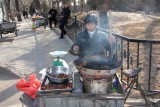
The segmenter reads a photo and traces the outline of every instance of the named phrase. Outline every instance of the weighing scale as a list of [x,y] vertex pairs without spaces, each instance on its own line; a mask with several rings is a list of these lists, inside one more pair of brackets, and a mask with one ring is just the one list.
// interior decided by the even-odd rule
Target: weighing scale
[[64,66],[63,62],[62,61],[61,57],[65,56],[67,53],[66,51],[56,51],[48,53],[53,57],[55,58],[52,64],[54,65],[52,66]]

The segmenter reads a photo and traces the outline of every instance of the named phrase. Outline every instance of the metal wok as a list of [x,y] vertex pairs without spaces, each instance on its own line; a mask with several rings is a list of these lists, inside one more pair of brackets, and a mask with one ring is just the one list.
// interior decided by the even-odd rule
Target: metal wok
[[98,70],[109,70],[117,68],[121,66],[122,62],[118,59],[114,57],[104,56],[92,56],[90,57],[81,57],[75,60],[74,63],[75,65],[80,67],[89,69]]
[[[121,66],[122,62],[116,58],[114,56],[113,58],[106,56],[93,56],[89,57],[79,58],[74,61],[74,63],[76,67],[82,76],[83,77],[85,77],[91,79],[105,79],[109,77],[110,77],[116,73],[116,70],[112,70],[115,69]],[[109,59],[110,58],[112,59]]]

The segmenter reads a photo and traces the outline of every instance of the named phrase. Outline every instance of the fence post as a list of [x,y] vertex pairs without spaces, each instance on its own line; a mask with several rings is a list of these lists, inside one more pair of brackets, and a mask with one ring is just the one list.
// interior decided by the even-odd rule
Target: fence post
[[149,60],[149,76],[148,87],[148,91],[151,91],[150,87],[151,83],[151,79],[150,81],[151,77],[151,69],[152,57],[152,44],[151,42],[150,47]]
[[121,70],[121,79],[123,79],[122,73],[123,69],[123,55],[124,57],[123,52],[123,39],[121,37],[121,59],[122,63]]
[[129,47],[129,41],[127,41],[127,69],[129,69],[129,58],[130,54]]
[[118,43],[117,36],[116,37],[116,59],[118,54],[117,51],[117,49],[118,45],[117,47]]
[[[137,69],[139,66],[139,41],[137,44]],[[138,88],[138,85],[136,83],[136,88]],[[138,80],[138,74],[137,76],[137,82]]]
[[137,44],[137,67],[139,67],[139,41]]
[[[129,69],[129,58],[130,54],[129,47],[129,41],[127,41],[127,69]],[[129,77],[127,77],[127,86],[129,83]]]

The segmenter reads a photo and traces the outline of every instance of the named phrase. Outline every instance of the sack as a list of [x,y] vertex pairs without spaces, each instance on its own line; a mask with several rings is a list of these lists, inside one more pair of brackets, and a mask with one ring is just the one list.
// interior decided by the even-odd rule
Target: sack
[[28,76],[28,80],[23,79],[25,78],[20,79],[18,83],[16,84],[16,88],[20,90],[21,91],[22,91],[30,96],[31,98],[36,99],[36,93],[37,93],[39,88],[41,84],[41,82],[40,81],[36,79],[36,74],[32,74]]

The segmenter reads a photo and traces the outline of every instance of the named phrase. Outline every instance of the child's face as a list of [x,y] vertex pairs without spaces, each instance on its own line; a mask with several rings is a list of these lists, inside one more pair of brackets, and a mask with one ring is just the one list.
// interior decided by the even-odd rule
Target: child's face
[[96,28],[96,24],[94,23],[86,23],[86,27],[88,31],[94,31]]

